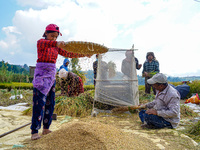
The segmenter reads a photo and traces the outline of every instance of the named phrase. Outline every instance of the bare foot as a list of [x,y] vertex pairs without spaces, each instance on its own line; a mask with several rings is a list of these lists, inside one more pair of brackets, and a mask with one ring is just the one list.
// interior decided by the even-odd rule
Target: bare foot
[[37,133],[33,134],[32,133],[31,140],[36,140],[41,138],[41,136]]
[[45,135],[51,133],[52,131],[48,129],[43,129],[42,135]]

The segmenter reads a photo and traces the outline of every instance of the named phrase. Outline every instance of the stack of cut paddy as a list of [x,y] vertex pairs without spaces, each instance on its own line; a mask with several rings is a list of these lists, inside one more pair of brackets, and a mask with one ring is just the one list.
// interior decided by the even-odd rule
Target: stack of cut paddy
[[[156,149],[156,145],[152,147],[153,143],[147,139],[144,139],[144,138],[137,135],[129,132],[125,132],[112,125],[105,124],[98,122],[90,121],[92,122],[83,122],[79,121],[81,122],[71,122],[66,124],[62,124],[66,126],[64,126],[60,129],[44,136],[41,139],[34,141],[31,142],[31,145],[27,145],[27,149],[48,150],[100,150],[119,149],[121,150],[126,149],[126,150],[130,149],[139,150],[144,149],[142,150]],[[149,143],[149,145],[147,144],[145,143]]]
[[119,113],[129,111],[133,110],[140,109],[140,106],[120,106],[118,107],[117,107],[113,109],[112,110],[113,113],[121,112]]
[[71,41],[69,42],[65,42],[65,46],[66,47],[62,48],[70,52],[82,54],[99,54],[106,53],[108,50],[108,48],[102,45],[95,43],[91,42],[75,41]]

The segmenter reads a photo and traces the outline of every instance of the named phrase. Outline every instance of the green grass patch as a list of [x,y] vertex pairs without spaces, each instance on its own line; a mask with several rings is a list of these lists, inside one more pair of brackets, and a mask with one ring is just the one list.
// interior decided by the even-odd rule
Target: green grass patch
[[84,91],[93,90],[94,90],[94,85],[84,85]]
[[[10,91],[9,91],[5,89],[0,89],[0,106],[6,106],[13,105],[19,103],[26,103],[31,104],[32,102],[33,93],[32,90],[23,90],[25,89],[19,90],[15,90],[17,89],[13,90],[13,89]],[[23,98],[21,99],[10,99],[11,96],[18,95],[19,93],[22,94]]]
[[187,117],[185,118],[190,117],[197,117],[198,115],[198,113],[194,112],[189,106],[185,105],[180,105],[181,118]]
[[184,133],[185,134],[192,138],[193,139],[197,142],[200,142],[200,121],[197,122],[189,126],[183,131]]

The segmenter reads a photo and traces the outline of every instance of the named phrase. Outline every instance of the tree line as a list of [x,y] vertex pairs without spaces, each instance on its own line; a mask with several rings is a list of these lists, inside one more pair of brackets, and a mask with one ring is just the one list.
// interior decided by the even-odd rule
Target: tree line
[[[26,64],[22,65],[24,66],[16,65],[12,65],[2,60],[1,62],[0,60],[0,82],[8,82],[6,83],[13,82],[25,82],[29,83],[32,82],[33,76],[32,78],[29,74],[29,66]],[[77,58],[73,58],[71,61],[71,66],[72,70],[71,71],[80,76],[83,80],[85,85],[92,85],[94,81],[94,77],[93,70],[83,71],[81,71],[82,68],[78,65],[79,61],[79,59]],[[168,76],[168,81],[171,82],[175,82],[190,81],[199,80],[200,78],[199,76],[185,77],[174,77]],[[145,83],[145,82],[143,77],[138,75],[137,77],[138,79],[138,84],[140,85],[144,85]]]

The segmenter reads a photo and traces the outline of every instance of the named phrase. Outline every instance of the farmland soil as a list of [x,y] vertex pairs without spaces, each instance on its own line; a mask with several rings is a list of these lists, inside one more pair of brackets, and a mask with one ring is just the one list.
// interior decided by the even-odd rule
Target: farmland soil
[[[58,116],[56,121],[54,119],[50,128],[53,132],[47,135],[42,136],[42,138],[38,140],[32,141],[30,139],[30,126],[27,126],[21,129],[0,138],[0,149],[11,149],[14,147],[18,147],[18,149],[53,150],[59,150],[63,149],[70,150],[108,150],[112,149],[125,150],[132,150],[130,149],[139,150],[149,150],[166,149],[181,150],[189,149],[193,150],[198,149],[197,143],[190,138],[180,133],[174,129],[142,129],[140,126],[141,124],[137,113],[131,114],[105,114],[101,113],[94,117],[89,116],[84,118],[72,118],[68,116]],[[16,111],[0,110],[0,135],[16,128],[30,122],[32,118],[29,116],[23,116],[20,111]],[[39,135],[42,131],[40,130]]]

